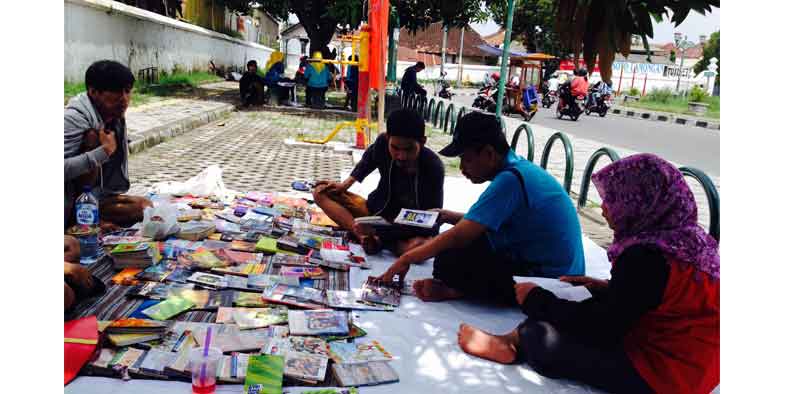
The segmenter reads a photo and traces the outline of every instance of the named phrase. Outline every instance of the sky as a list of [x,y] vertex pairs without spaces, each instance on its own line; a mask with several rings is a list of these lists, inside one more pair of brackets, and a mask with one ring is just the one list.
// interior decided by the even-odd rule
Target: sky
[[[653,42],[660,44],[664,44],[674,41],[674,31],[678,31],[688,36],[689,40],[695,43],[699,41],[699,35],[703,34],[709,37],[711,33],[720,30],[720,9],[714,7],[712,12],[702,15],[693,11],[688,16],[678,28],[675,28],[669,20],[658,23],[654,22],[654,37]],[[471,26],[483,36],[495,33],[500,27],[490,20],[482,24],[471,24]]]

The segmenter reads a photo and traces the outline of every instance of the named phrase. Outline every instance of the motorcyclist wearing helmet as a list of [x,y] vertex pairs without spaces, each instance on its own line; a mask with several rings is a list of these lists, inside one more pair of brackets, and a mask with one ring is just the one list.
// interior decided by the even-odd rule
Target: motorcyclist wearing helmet
[[575,98],[582,96],[586,96],[588,89],[587,71],[583,68],[578,70],[575,77],[571,80],[571,95]]

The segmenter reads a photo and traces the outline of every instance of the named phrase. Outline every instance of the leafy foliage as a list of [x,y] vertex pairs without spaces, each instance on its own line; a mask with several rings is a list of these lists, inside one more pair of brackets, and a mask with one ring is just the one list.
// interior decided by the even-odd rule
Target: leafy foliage
[[647,91],[649,92],[643,97],[642,97],[641,101],[646,102],[651,102],[668,103],[674,96],[670,88],[658,88]]
[[680,25],[692,10],[701,14],[712,11],[711,6],[719,7],[720,0],[667,1],[661,0],[558,0],[555,18],[555,29],[562,44],[574,52],[576,64],[581,53],[589,70],[594,68],[597,56],[602,79],[611,82],[612,66],[616,52],[627,56],[630,52],[632,34],[642,37],[645,48],[649,50],[648,38],[654,36],[651,17],[659,22],[671,14],[670,21],[676,26]]
[[708,68],[710,59],[714,57],[719,61],[715,64],[719,67],[717,70],[718,75],[720,75],[720,31],[712,33],[710,37],[704,46],[702,59],[694,66],[694,70],[695,74],[700,73]]
[[[515,0],[511,37],[525,42],[529,52],[542,52],[564,58],[570,54],[570,50],[562,45],[554,28],[555,24],[555,13],[557,0]],[[507,3],[493,2],[489,7],[492,18],[499,25],[504,26],[507,9]]]
[[703,89],[696,85],[691,88],[688,94],[688,98],[689,102],[702,102],[706,100],[708,96],[707,92]]

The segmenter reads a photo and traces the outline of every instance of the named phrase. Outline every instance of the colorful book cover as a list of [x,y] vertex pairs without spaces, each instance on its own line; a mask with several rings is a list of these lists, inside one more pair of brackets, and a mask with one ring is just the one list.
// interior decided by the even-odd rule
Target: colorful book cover
[[180,297],[171,297],[142,311],[146,315],[157,320],[167,320],[181,313],[194,307],[195,303]]
[[160,282],[164,280],[175,269],[166,261],[162,261],[147,268],[143,271],[138,274],[137,278],[141,280],[155,282]]
[[154,349],[147,350],[147,352],[139,368],[141,372],[145,372],[160,375],[164,373],[165,367],[173,362],[177,357],[177,353],[161,351]]
[[324,309],[324,303],[322,291],[311,288],[293,286],[289,286],[281,284],[278,284],[265,290],[263,297],[266,301],[308,309]]
[[178,283],[185,284],[190,276],[194,274],[194,271],[190,270],[186,268],[178,267],[173,270],[164,280],[168,282],[173,282]]
[[272,256],[271,261],[274,265],[283,266],[301,266],[312,267],[316,265],[309,262],[309,257],[300,255],[277,254]]
[[392,311],[394,310],[393,306],[382,304],[375,304],[362,302],[361,297],[362,289],[354,289],[350,291],[332,290],[326,290],[326,304],[333,308],[346,309],[363,310]]
[[210,251],[206,249],[202,249],[193,253],[189,256],[196,264],[197,267],[205,269],[209,269],[219,267],[225,267],[229,265],[229,261],[224,261],[220,259],[214,254]]
[[167,323],[153,320],[133,318],[122,318],[109,323],[105,330],[107,333],[131,333],[154,332],[158,332],[165,331],[168,327]]
[[261,263],[264,257],[263,253],[246,252],[228,249],[220,249],[215,252],[218,257],[229,260],[233,264],[237,265],[242,264],[257,264]]
[[326,272],[322,268],[316,267],[283,266],[279,270],[279,275],[286,276],[293,276],[299,278],[323,278],[327,276]]
[[200,285],[206,286],[213,289],[217,289],[226,287],[226,281],[223,276],[200,272],[196,272],[190,276],[187,280],[190,282]]
[[316,337],[292,336],[289,337],[290,345],[290,349],[297,352],[314,354],[326,357],[330,356],[328,343],[324,339]]
[[320,310],[310,310],[298,311],[290,310],[288,315],[290,333],[293,335],[304,335],[308,336],[325,335],[346,335],[349,333],[348,320],[348,313],[341,311],[336,311],[328,309],[322,309]]
[[256,247],[255,243],[239,240],[233,240],[230,245],[230,249],[234,251],[238,251],[242,252],[253,253],[256,251]]
[[244,386],[244,394],[282,394],[282,388],[284,369],[284,359],[282,356],[268,355],[257,355],[249,357]]
[[374,385],[386,383],[399,382],[399,377],[395,370],[390,366],[388,362],[380,361],[357,364],[342,364],[334,363],[332,366],[334,375],[341,386],[361,386]]
[[278,284],[282,284],[290,286],[299,286],[299,281],[297,277],[277,275],[261,274],[253,274],[248,276],[248,286],[251,288],[261,290],[265,290]]
[[224,275],[224,279],[226,283],[226,287],[229,289],[248,290],[248,280],[246,277],[233,275]]
[[137,242],[135,243],[127,243],[119,244],[112,249],[110,253],[114,255],[130,253],[138,252],[147,251],[150,247],[149,243],[145,242]]
[[288,311],[286,307],[276,307],[274,308],[262,308],[251,310],[243,310],[237,309],[232,312],[234,322],[242,329],[251,329],[260,328],[272,325],[286,323],[288,318]]
[[139,282],[136,278],[136,275],[143,271],[139,268],[125,268],[120,272],[112,277],[111,280],[114,284],[127,286],[131,286],[139,284]]
[[314,354],[291,351],[287,351],[285,357],[284,375],[293,378],[319,382],[324,381],[329,359],[327,357]]
[[382,283],[375,283],[368,280],[363,286],[361,299],[366,302],[396,306],[400,305],[401,295],[401,291],[399,287],[386,285]]
[[237,265],[220,268],[212,268],[211,271],[216,273],[225,274],[236,276],[247,277],[250,275],[258,275],[263,273],[266,268],[266,264],[260,263],[241,263]]
[[362,337],[368,334],[361,328],[355,324],[351,324],[349,332],[347,335],[338,335],[328,336],[322,337],[328,342],[332,342],[342,340],[352,339]]
[[354,364],[372,361],[389,361],[393,359],[393,356],[383,348],[379,342],[375,340],[369,341],[359,340],[351,343],[343,342],[333,342],[328,345],[330,356],[336,363],[345,364]]
[[256,244],[253,251],[261,252],[270,254],[278,252],[277,244],[277,240],[273,238],[267,237],[262,237]]
[[260,293],[236,291],[234,294],[233,305],[241,307],[261,307],[269,305],[269,303],[265,301]]
[[146,300],[139,305],[128,317],[132,318],[149,319],[149,316],[142,312],[149,308],[150,308],[162,302],[161,300],[152,299]]

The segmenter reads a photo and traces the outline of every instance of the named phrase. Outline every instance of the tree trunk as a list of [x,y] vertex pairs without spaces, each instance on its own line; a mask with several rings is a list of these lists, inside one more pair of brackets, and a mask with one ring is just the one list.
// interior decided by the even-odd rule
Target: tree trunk
[[319,2],[310,5],[313,7],[307,8],[299,2],[296,2],[294,12],[305,29],[310,42],[310,51],[309,56],[316,51],[321,51],[324,57],[330,52],[328,46],[335,32],[337,23],[335,19],[327,16],[326,8],[324,2]]

